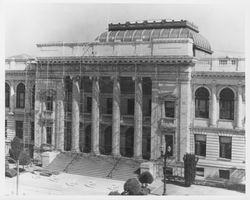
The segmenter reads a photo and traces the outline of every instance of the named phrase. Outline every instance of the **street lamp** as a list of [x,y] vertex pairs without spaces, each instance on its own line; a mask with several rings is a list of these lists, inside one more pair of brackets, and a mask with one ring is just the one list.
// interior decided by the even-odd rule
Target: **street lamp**
[[163,152],[161,149],[161,157],[165,156],[164,157],[164,165],[163,167],[164,181],[163,194],[161,195],[167,195],[166,192],[166,162],[170,155],[171,150],[171,146],[168,146],[165,151],[165,153],[163,156]]

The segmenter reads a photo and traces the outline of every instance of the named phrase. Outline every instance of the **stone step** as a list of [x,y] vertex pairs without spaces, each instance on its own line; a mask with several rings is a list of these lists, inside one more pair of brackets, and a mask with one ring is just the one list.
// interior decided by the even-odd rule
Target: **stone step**
[[[87,154],[79,154],[67,152],[66,153],[62,153],[57,156],[54,161],[45,169],[55,171],[64,171],[67,173],[82,175],[87,176],[99,177],[103,178],[110,178],[118,180],[126,180],[129,178],[137,177],[137,174],[135,172],[140,166],[141,161],[126,158],[122,158],[118,159],[111,156],[95,156]],[[111,175],[110,177],[107,175]]]

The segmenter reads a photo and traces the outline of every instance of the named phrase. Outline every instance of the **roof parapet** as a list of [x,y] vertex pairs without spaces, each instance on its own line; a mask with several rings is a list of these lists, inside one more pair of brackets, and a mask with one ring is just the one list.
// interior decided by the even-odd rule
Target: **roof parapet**
[[198,33],[199,31],[197,26],[190,22],[186,20],[182,20],[178,21],[172,20],[171,21],[167,20],[163,19],[165,20],[157,21],[149,21],[145,20],[141,22],[127,22],[122,24],[120,23],[116,24],[110,23],[108,26],[108,31],[128,30],[150,29],[154,29],[173,28],[188,28]]

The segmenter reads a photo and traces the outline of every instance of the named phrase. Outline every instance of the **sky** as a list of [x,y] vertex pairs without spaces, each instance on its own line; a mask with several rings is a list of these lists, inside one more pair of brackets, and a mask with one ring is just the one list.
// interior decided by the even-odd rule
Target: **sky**
[[62,3],[17,3],[13,4],[7,4],[5,8],[5,53],[6,57],[21,54],[38,55],[36,43],[43,43],[60,41],[67,42],[91,42],[101,33],[106,31],[109,23],[123,23],[129,21],[159,19],[187,20],[192,22],[198,26],[200,32],[210,43],[215,56],[237,56],[244,57],[245,45],[245,24],[244,7],[240,4],[153,4],[110,4]]

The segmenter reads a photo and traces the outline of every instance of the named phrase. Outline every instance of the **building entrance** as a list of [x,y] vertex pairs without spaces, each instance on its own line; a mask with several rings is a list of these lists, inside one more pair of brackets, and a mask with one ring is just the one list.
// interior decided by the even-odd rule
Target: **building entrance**
[[[174,138],[174,136],[172,135],[165,135],[165,142],[166,146],[165,147],[166,149],[170,149],[170,154],[168,155],[173,156],[173,146],[174,142],[173,144]],[[168,148],[169,147],[171,148]]]

